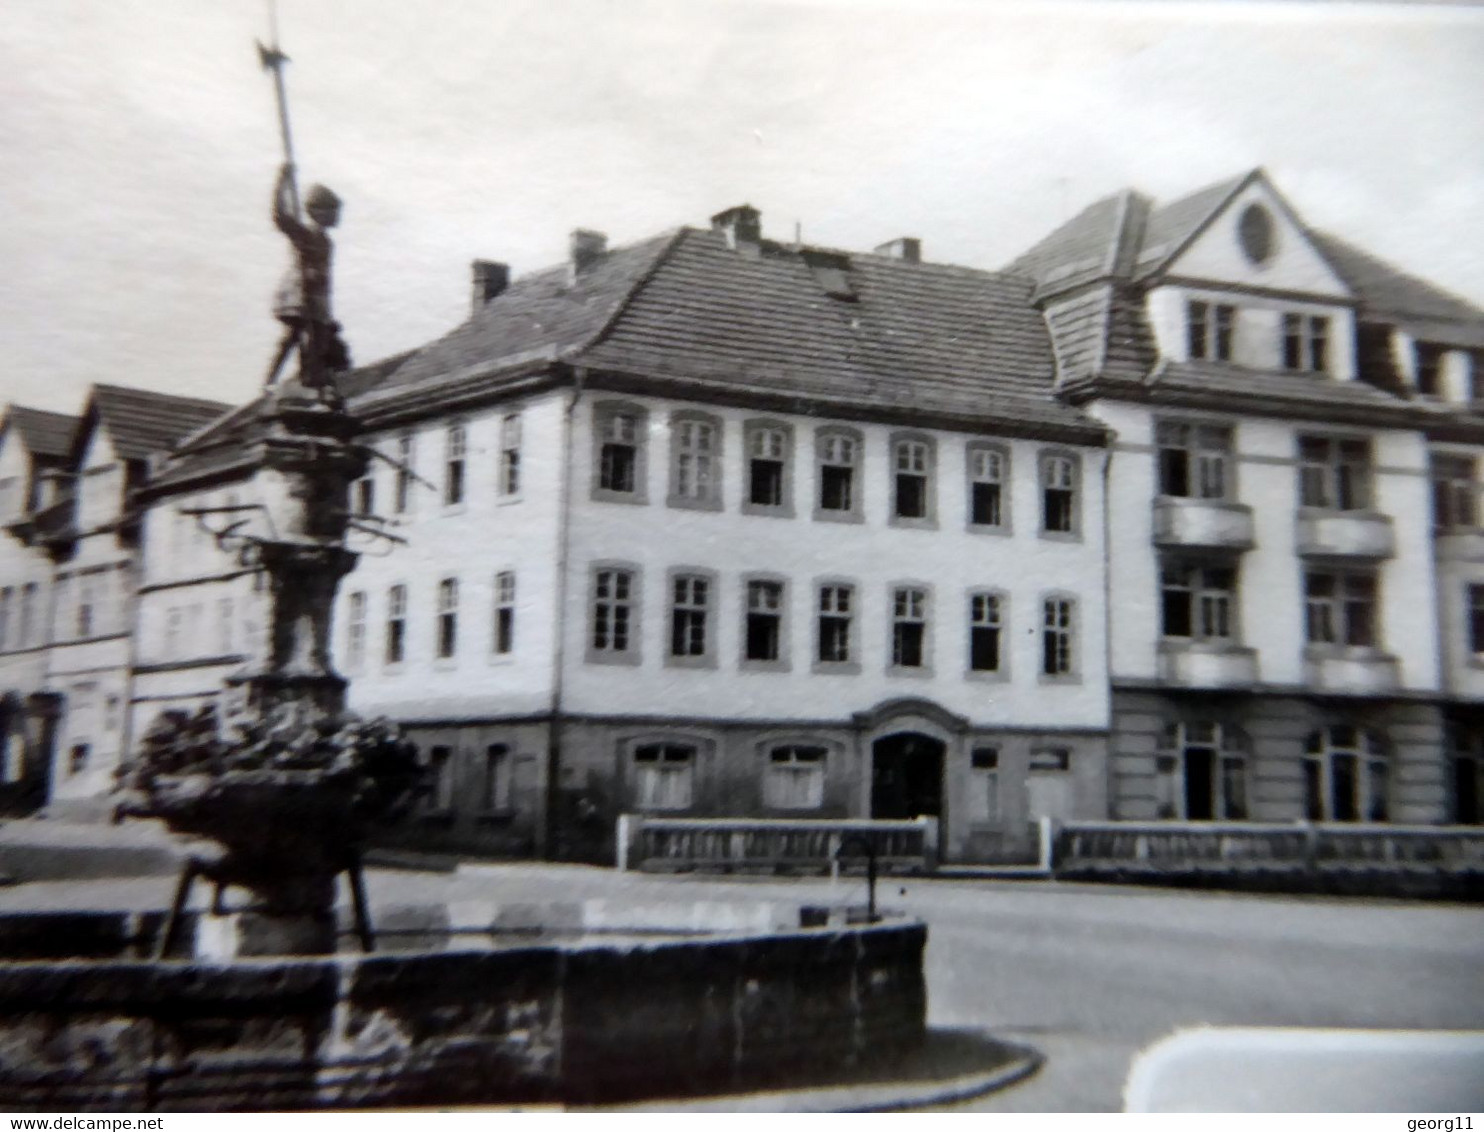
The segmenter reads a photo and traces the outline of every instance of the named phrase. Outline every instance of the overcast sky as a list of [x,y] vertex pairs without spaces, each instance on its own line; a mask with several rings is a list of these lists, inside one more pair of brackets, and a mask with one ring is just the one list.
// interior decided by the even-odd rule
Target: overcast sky
[[[1419,6],[1005,3],[957,0],[278,0],[296,144],[304,181],[323,180],[347,202],[337,238],[336,308],[358,363],[416,345],[449,329],[467,310],[471,258],[507,260],[519,274],[561,259],[570,228],[597,227],[621,244],[747,201],[762,209],[766,234],[861,250],[902,234],[921,236],[927,259],[996,267],[1092,199],[1132,184],[1162,200],[1262,164],[1303,216],[1482,303],[1484,296],[1484,10]],[[278,337],[270,300],[289,255],[267,212],[280,149],[270,78],[259,69],[252,41],[267,34],[266,0],[16,0],[0,23],[0,390],[7,399],[75,411],[90,381],[113,381],[239,401],[253,395]]]

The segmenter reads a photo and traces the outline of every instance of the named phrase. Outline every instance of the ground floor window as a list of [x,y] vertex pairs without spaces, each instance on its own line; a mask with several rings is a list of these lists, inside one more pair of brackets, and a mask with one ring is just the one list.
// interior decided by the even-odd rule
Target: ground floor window
[[692,806],[694,769],[696,758],[696,748],[683,744],[645,744],[634,749],[638,806],[645,810],[684,810]]
[[824,776],[827,752],[822,746],[791,744],[776,746],[769,751],[765,782],[765,803],[769,808],[798,810],[817,809],[823,804]]
[[1161,750],[1157,757],[1159,777],[1159,813],[1161,818],[1194,821],[1217,820],[1244,820],[1248,817],[1247,786],[1248,749],[1245,737],[1239,729],[1229,724],[1208,720],[1169,723],[1166,727]]
[[972,748],[971,755],[968,808],[971,821],[993,823],[1000,820],[999,777],[999,749],[991,745]]
[[1336,725],[1310,734],[1304,760],[1306,817],[1315,821],[1355,822],[1364,821],[1382,822],[1388,820],[1388,763],[1380,736],[1373,731],[1347,725]]
[[428,761],[430,789],[426,799],[426,808],[429,813],[443,814],[453,810],[455,793],[455,764],[453,748],[445,745],[431,747]]
[[1484,728],[1471,730],[1456,728],[1452,735],[1453,805],[1452,820],[1458,824],[1484,824]]

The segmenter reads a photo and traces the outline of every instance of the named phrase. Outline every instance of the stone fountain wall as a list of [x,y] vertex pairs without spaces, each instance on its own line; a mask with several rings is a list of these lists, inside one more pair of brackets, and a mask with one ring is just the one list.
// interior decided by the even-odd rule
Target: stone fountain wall
[[[289,1109],[369,1106],[588,1102],[760,1087],[806,1068],[821,1072],[912,1048],[923,1038],[926,1000],[922,969],[926,930],[921,924],[891,923],[838,928],[637,941],[549,943],[489,950],[267,958],[220,965],[121,958],[19,961],[0,964],[0,1106],[10,1110],[128,1111]],[[152,920],[120,924],[112,940],[155,928]],[[111,945],[101,936],[90,947],[94,954]]]

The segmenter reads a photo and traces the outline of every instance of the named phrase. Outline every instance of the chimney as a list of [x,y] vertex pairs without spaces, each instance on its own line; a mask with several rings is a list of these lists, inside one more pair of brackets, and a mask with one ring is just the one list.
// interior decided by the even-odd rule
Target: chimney
[[712,230],[723,233],[727,240],[728,247],[746,254],[755,256],[760,253],[761,230],[761,213],[747,203],[719,212],[711,218]]
[[921,262],[921,239],[914,237],[900,237],[878,246],[875,250],[876,254],[898,259],[904,262],[916,264]]
[[589,269],[607,254],[607,236],[603,233],[586,229],[574,229],[570,236],[570,276],[574,279]]
[[510,276],[510,268],[508,264],[482,259],[472,260],[472,308],[476,313],[490,301],[505,291],[509,284]]

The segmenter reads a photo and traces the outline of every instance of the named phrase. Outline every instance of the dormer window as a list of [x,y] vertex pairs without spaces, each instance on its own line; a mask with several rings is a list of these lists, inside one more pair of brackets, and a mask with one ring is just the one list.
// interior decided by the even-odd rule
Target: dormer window
[[1236,307],[1225,304],[1212,304],[1201,301],[1191,301],[1188,305],[1188,335],[1189,355],[1192,360],[1206,360],[1231,361],[1232,354]]
[[1327,368],[1329,321],[1328,317],[1285,314],[1283,322],[1283,364],[1285,369],[1292,371],[1325,372]]
[[1438,397],[1443,395],[1443,375],[1445,347],[1434,343],[1418,342],[1415,345],[1415,382],[1418,393],[1428,396]]

